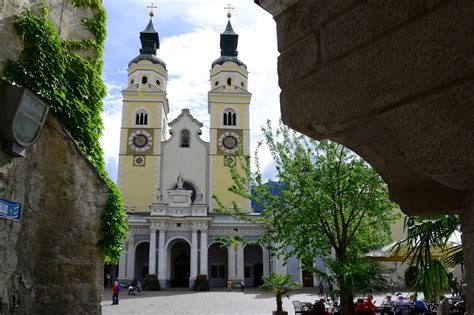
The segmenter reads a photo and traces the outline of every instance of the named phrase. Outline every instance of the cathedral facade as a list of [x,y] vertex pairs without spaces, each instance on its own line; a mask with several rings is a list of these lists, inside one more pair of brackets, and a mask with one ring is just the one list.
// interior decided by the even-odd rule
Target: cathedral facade
[[140,54],[128,64],[128,87],[122,91],[123,105],[119,163],[118,184],[123,196],[130,228],[125,251],[120,260],[117,274],[120,280],[143,280],[146,274],[156,274],[162,287],[191,286],[198,273],[207,275],[211,286],[224,286],[228,279],[238,283],[243,279],[248,286],[260,285],[262,276],[274,271],[286,274],[286,267],[281,259],[272,256],[263,244],[254,245],[236,244],[225,246],[215,237],[231,237],[236,234],[247,240],[257,240],[263,231],[263,227],[237,220],[232,217],[214,212],[216,204],[211,196],[216,195],[224,205],[230,206],[234,200],[244,212],[254,215],[250,201],[226,191],[232,183],[229,167],[224,159],[226,153],[237,167],[240,162],[231,156],[237,154],[250,155],[249,110],[251,94],[248,90],[248,73],[246,65],[237,58],[238,35],[234,32],[229,19],[226,29],[220,36],[221,56],[212,63],[210,74],[210,89],[208,95],[208,112],[210,116],[210,142],[205,141],[200,138],[203,124],[194,118],[187,108],[177,117],[169,122],[169,105],[166,93],[168,74],[165,62],[155,55],[159,45],[159,37],[151,20],[140,36],[142,46]]

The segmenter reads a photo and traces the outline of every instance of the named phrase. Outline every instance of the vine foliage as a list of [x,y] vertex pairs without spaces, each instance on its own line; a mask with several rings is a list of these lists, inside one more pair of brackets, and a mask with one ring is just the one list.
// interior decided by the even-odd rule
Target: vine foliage
[[51,109],[66,127],[84,155],[90,160],[109,187],[109,193],[108,204],[102,217],[102,237],[97,244],[104,249],[106,263],[114,263],[118,261],[120,254],[123,249],[122,241],[125,237],[128,228],[125,214],[123,210],[123,202],[119,190],[106,173],[103,153],[99,142],[103,129],[101,114],[103,107],[102,99],[106,96],[106,89],[101,77],[103,64],[102,59],[106,34],[106,13],[100,0],[69,0],[74,7],[85,7],[93,9],[94,15],[91,19],[81,20],[94,37],[80,40],[61,40],[57,29],[48,19],[47,9],[43,8],[39,14],[26,9],[17,17],[14,26],[23,43],[23,48],[19,60],[11,60],[6,64],[2,80],[10,84],[25,87],[39,95],[50,105]]

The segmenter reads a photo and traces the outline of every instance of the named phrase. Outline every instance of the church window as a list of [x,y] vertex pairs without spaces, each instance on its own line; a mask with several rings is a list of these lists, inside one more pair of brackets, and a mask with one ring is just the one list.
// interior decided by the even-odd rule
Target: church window
[[181,132],[180,147],[185,148],[186,148],[190,147],[190,134],[188,130],[182,130]]
[[211,265],[211,278],[220,279],[225,279],[225,265]]
[[135,120],[135,124],[138,125],[148,125],[148,113],[144,110],[140,110],[136,113]]
[[219,81],[215,81],[214,85],[217,87],[219,83]]
[[134,80],[133,78],[130,82],[131,86],[132,85],[134,84]]
[[146,84],[148,79],[147,78],[146,76],[143,76],[141,82],[143,83],[141,84]]
[[162,83],[158,80],[156,80],[156,83],[159,87],[161,84]]
[[227,78],[227,83],[229,86],[232,85],[232,80],[229,76],[229,78]]
[[244,87],[245,86],[243,81],[242,83],[241,81],[241,86]]
[[226,126],[236,126],[237,124],[237,116],[235,110],[229,108],[225,110],[223,114],[223,125]]

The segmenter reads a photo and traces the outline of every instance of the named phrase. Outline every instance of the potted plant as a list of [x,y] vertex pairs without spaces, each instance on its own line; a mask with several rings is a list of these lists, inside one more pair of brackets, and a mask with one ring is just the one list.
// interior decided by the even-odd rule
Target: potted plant
[[160,283],[156,275],[154,274],[148,274],[145,278],[143,288],[147,291],[158,291],[162,288],[160,288]]
[[203,274],[199,274],[201,275],[197,275],[195,281],[194,280],[193,290],[196,291],[209,291],[210,288],[208,280],[207,275]]
[[267,292],[271,291],[275,293],[277,306],[277,310],[273,311],[273,315],[287,315],[288,313],[287,311],[283,311],[282,306],[282,296],[284,295],[289,296],[289,293],[294,289],[300,287],[300,284],[293,282],[290,275],[285,275],[272,273],[268,276],[263,276],[262,279],[265,283],[258,288]]

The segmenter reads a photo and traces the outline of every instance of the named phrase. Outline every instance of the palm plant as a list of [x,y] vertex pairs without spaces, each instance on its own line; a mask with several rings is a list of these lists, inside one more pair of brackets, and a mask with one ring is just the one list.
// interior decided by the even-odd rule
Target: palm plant
[[[326,258],[325,261],[326,268],[331,272],[325,273],[313,267],[312,271],[317,274],[320,279],[328,283],[338,283],[339,289],[329,293],[332,300],[343,293],[349,296],[353,296],[357,294],[364,294],[385,290],[388,286],[388,278],[383,274],[386,274],[386,267],[378,262],[361,259],[357,254],[350,254],[346,261],[342,262],[332,258]],[[352,303],[348,305],[341,305],[345,308],[349,307],[352,308]],[[346,309],[346,313],[350,310]]]
[[[440,216],[423,218],[413,217],[406,217],[404,225],[407,234],[405,238],[396,243],[397,251],[403,246],[406,250],[404,262],[408,260],[411,266],[415,266],[419,270],[415,282],[415,289],[423,291],[425,297],[429,299],[434,299],[440,295],[449,285],[451,280],[449,276],[448,268],[452,268],[457,265],[463,265],[463,252],[461,244],[457,244],[451,247],[448,246],[450,237],[460,229],[460,224],[459,217],[455,215],[448,215],[446,216]],[[433,257],[433,252],[436,250],[442,253],[441,257]]]
[[263,276],[262,279],[265,282],[258,288],[267,292],[271,291],[275,293],[277,306],[277,310],[273,314],[285,314],[282,308],[282,296],[288,296],[292,290],[301,286],[300,284],[296,283],[292,280],[291,275],[276,274],[272,272],[269,276]]

